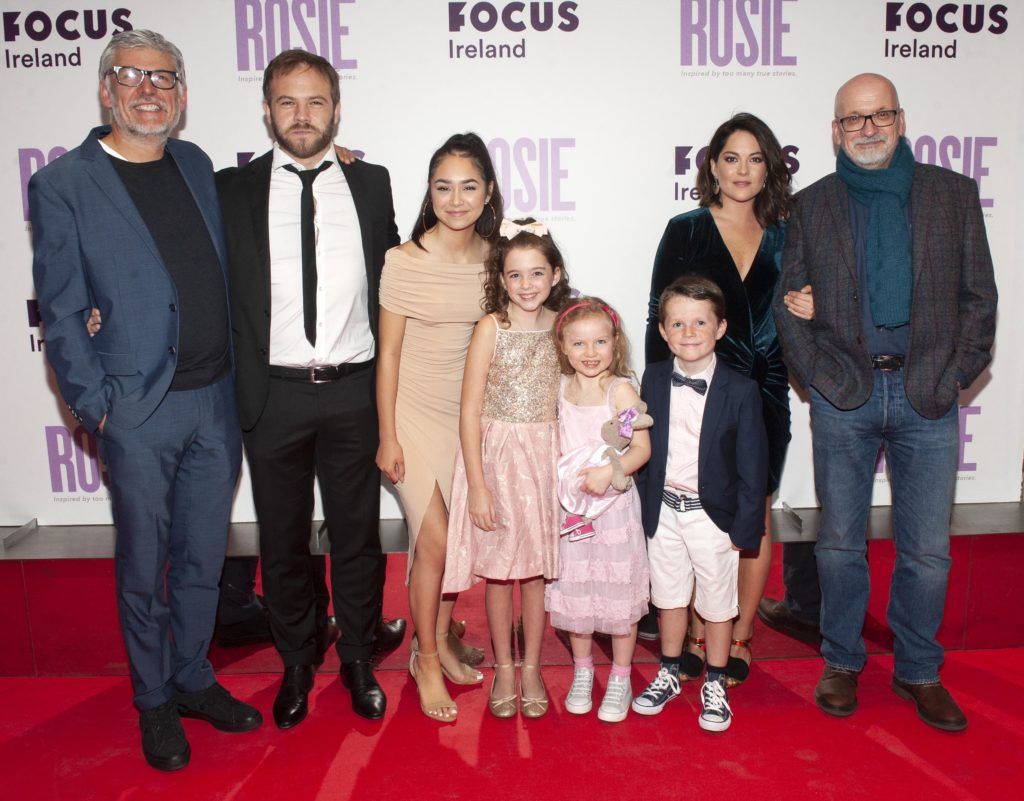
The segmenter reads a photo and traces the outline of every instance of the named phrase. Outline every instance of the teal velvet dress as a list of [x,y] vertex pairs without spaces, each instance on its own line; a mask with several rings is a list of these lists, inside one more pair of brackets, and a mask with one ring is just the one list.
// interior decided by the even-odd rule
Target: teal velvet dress
[[716,355],[734,370],[755,380],[759,383],[769,448],[769,477],[765,495],[774,493],[778,488],[790,436],[790,420],[788,374],[783,361],[772,310],[772,302],[781,270],[781,259],[784,242],[784,227],[780,224],[766,228],[753,263],[745,279],[741,277],[708,208],[700,208],[671,218],[659,246],[652,274],[646,334],[646,363],[667,360],[672,356],[658,329],[658,302],[661,292],[676,278],[693,273],[707,277],[719,285],[726,299],[727,331],[716,347]]

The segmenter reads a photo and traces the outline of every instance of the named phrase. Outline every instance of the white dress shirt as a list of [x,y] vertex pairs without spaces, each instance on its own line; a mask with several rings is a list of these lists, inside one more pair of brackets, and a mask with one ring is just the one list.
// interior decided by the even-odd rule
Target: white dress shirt
[[301,197],[302,183],[298,175],[283,168],[289,164],[305,169],[274,143],[268,213],[270,264],[271,325],[269,364],[290,367],[318,367],[366,361],[374,357],[375,345],[370,326],[368,307],[368,288],[360,225],[349,185],[339,165],[333,144],[319,163],[327,162],[331,165],[318,175],[313,184],[315,218],[317,277],[317,323],[315,348],[305,336],[302,279]]
[[[692,495],[698,495],[698,464],[700,435],[707,394],[702,395],[691,388],[683,385],[671,387],[669,422],[668,456],[666,467],[666,485],[677,491]],[[698,374],[689,375],[683,370],[677,358],[673,360],[673,370],[693,379],[705,379],[709,390],[718,358],[713,354],[710,364]]]

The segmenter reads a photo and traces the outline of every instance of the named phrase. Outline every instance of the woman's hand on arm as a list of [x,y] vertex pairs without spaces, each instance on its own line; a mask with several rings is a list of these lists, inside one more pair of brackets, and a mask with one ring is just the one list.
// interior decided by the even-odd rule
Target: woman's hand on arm
[[814,319],[814,306],[812,288],[810,284],[806,284],[800,291],[788,291],[782,299],[788,311],[795,316],[801,319],[809,321]]

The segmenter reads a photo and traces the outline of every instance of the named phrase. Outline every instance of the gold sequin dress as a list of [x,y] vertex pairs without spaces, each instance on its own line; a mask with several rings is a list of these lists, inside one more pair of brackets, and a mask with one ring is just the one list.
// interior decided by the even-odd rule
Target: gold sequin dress
[[557,497],[556,464],[558,457],[557,401],[561,376],[554,343],[549,331],[503,330],[499,325],[487,380],[481,418],[482,457],[485,483],[492,494],[498,528],[492,532],[480,530],[471,521],[468,511],[468,485],[461,449],[457,457],[450,510],[444,592],[461,592],[482,578],[501,580],[557,577],[560,512]]
[[407,522],[409,537],[408,575],[412,567],[418,533],[436,484],[446,505],[449,505],[458,439],[461,386],[466,355],[476,321],[480,318],[484,271],[483,264],[451,264],[412,257],[396,247],[387,252],[380,286],[380,304],[384,308],[407,319],[403,338],[395,409],[397,434],[405,459],[405,480],[396,487]]

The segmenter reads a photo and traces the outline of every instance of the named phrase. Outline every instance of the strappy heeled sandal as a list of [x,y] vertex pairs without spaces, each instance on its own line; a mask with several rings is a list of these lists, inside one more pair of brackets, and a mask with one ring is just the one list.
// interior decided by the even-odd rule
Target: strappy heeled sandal
[[533,698],[528,698],[522,690],[522,683],[520,680],[520,688],[521,692],[520,703],[520,707],[523,717],[533,719],[539,718],[546,714],[549,708],[549,700],[543,678],[539,672],[540,668],[536,665],[529,665],[525,664],[521,667],[524,671],[528,669],[537,670],[544,693],[543,697]]
[[460,662],[474,668],[478,666],[483,662],[485,655],[484,650],[468,644],[463,641],[466,629],[466,620],[457,621],[452,620],[447,635],[447,644],[449,648]]
[[502,719],[512,718],[516,715],[518,695],[514,693],[511,695],[499,698],[494,698],[494,685],[496,681],[498,669],[514,669],[514,664],[510,663],[506,664],[494,664],[495,675],[488,700],[488,705],[491,713],[496,717]]
[[[441,670],[443,674],[448,680],[457,685],[474,685],[483,683],[484,676],[481,672],[459,659],[459,665],[461,669],[459,676],[451,672],[441,662]],[[451,631],[436,631],[437,638],[445,638],[450,647],[452,639]],[[458,654],[452,652],[458,659]],[[455,638],[460,643],[462,641]]]
[[419,658],[437,658],[440,665],[439,655],[436,650],[431,653],[418,651],[415,647],[410,654],[409,671],[417,686],[421,711],[430,719],[443,723],[454,723],[457,718],[457,706],[452,699],[424,703],[420,690],[418,671]]
[[686,637],[688,644],[696,646],[701,650],[702,657],[685,648],[681,657],[679,678],[680,682],[699,680],[702,674],[706,660],[705,638],[701,637],[695,637],[687,631]]
[[[750,671],[750,663],[738,657],[729,656],[725,672],[726,678],[726,687],[730,689],[739,686],[748,678]],[[751,643],[754,635],[752,635],[744,640],[736,639],[732,640],[730,647],[744,648],[748,651],[752,662],[752,652]]]

